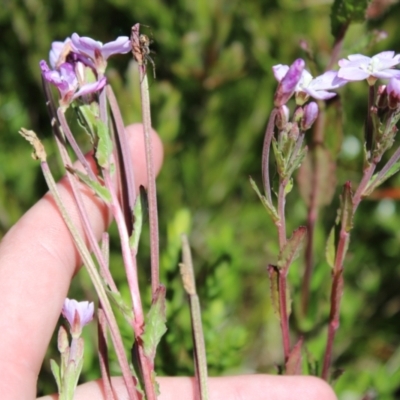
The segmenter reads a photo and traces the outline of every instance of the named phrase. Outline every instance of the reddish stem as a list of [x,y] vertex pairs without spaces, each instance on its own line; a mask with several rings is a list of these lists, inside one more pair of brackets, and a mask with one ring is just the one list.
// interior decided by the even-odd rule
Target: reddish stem
[[279,278],[278,282],[279,288],[279,298],[280,318],[280,322],[282,337],[285,362],[286,363],[289,357],[290,353],[290,345],[289,322],[289,317],[287,311],[287,295],[286,297],[287,289],[287,269],[279,271]]

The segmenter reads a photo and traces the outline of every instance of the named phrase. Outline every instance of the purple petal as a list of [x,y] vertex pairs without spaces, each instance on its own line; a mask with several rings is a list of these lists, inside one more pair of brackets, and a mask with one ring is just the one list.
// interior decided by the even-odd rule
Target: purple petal
[[272,67],[273,73],[277,81],[280,82],[286,74],[289,69],[289,66],[280,64]]
[[101,42],[93,40],[92,38],[86,37],[80,37],[77,33],[73,33],[71,37],[71,39],[74,49],[75,50],[79,53],[88,57],[95,59],[95,52],[101,52],[102,47],[103,45]]
[[336,93],[322,90],[318,90],[318,91],[308,88],[305,88],[304,91],[311,97],[318,100],[327,100],[336,96],[337,95]]
[[100,90],[106,85],[107,81],[105,77],[102,77],[100,80],[93,83],[89,83],[82,86],[74,95],[72,99],[75,99],[81,96],[83,96],[89,94],[94,93]]
[[62,314],[68,321],[71,327],[72,327],[74,323],[75,313],[78,312],[80,321],[81,328],[93,319],[94,309],[94,304],[87,301],[79,302],[73,299],[66,298],[62,310]]
[[308,88],[314,90],[327,90],[336,89],[348,83],[346,80],[342,79],[337,76],[338,75],[336,71],[328,71],[323,74],[313,79]]
[[294,93],[297,85],[301,79],[305,64],[304,60],[300,59],[296,59],[293,63],[289,68],[286,74],[282,79],[279,84],[276,92],[274,98],[274,103],[277,108],[287,103]]
[[129,37],[125,36],[120,36],[115,40],[111,42],[105,44],[102,49],[102,53],[104,60],[107,60],[111,55],[118,54],[124,54],[130,52],[132,48],[131,45],[131,41]]
[[375,72],[373,74],[374,77],[378,78],[383,79],[400,78],[400,70],[394,69],[386,69],[386,70]]
[[54,68],[55,68],[60,56],[63,51],[65,47],[71,40],[70,38],[66,38],[64,42],[58,41],[54,41],[51,46],[51,49],[49,53],[49,57],[50,65]]
[[358,68],[354,68],[348,67],[350,68],[343,68],[339,69],[338,73],[338,77],[349,81],[359,81],[367,78],[371,75],[369,73],[365,71]]

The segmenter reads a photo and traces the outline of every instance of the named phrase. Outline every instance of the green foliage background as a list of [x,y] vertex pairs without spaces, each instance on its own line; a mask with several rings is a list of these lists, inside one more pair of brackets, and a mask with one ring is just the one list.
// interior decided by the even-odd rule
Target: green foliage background
[[[315,73],[321,72],[329,59],[333,40],[330,31],[330,2],[310,0],[241,1],[237,0],[170,1],[92,0],[3,0],[0,10],[0,136],[0,234],[4,234],[46,190],[38,165],[29,157],[30,149],[17,133],[21,126],[35,130],[43,138],[49,153],[53,151],[50,126],[40,82],[39,60],[47,59],[51,41],[61,40],[75,32],[105,42],[129,33],[134,22],[151,26],[146,33],[153,35],[157,76],[151,87],[153,124],[162,138],[165,148],[165,163],[158,180],[162,261],[162,280],[167,287],[169,329],[161,344],[157,360],[158,373],[169,375],[193,374],[192,347],[187,303],[181,285],[177,264],[179,260],[179,234],[185,230],[190,232],[202,305],[210,375],[275,371],[274,365],[283,361],[278,321],[273,314],[269,298],[269,284],[265,267],[277,259],[277,245],[275,229],[248,183],[248,175],[261,182],[260,161],[263,136],[276,85],[270,68],[277,63],[289,64],[297,57],[306,57],[299,43],[304,40],[315,53],[315,60],[307,65]],[[378,395],[381,400],[400,397],[400,338],[399,328],[400,306],[400,206],[392,199],[380,201],[366,201],[360,206],[345,267],[345,292],[343,300],[341,324],[335,347],[335,366],[345,371],[334,387],[340,399],[358,399],[366,393]],[[329,307],[330,270],[323,256],[326,236],[335,216],[336,196],[332,206],[325,208],[316,233],[316,264],[312,287],[312,308],[309,321],[301,322],[296,316],[296,300],[302,272],[301,260],[291,267],[290,278],[294,292],[293,341],[303,332],[310,358],[321,361],[325,342],[325,328]],[[339,147],[343,139],[337,172],[338,188],[349,178],[356,184],[360,179],[362,129],[367,101],[366,83],[348,85],[341,91],[344,113],[344,130],[339,121],[328,129],[327,140]],[[342,57],[358,52],[371,55],[386,49],[400,51],[399,5],[395,3],[390,9],[379,12],[366,23],[351,26],[342,50]],[[130,57],[114,57],[107,75],[117,94],[126,124],[140,121],[138,82]],[[288,232],[305,222],[306,209],[296,189],[287,198]],[[95,353],[95,331],[87,330],[87,353],[82,380],[94,379],[99,375]],[[49,357],[57,357],[53,346],[45,360],[38,386],[38,394],[56,390],[49,372]],[[71,293],[78,297],[95,298],[86,274],[82,271],[74,281]],[[123,274],[116,236],[112,241],[117,250],[111,256],[112,269],[123,285]],[[143,282],[147,283],[149,264],[145,231],[140,262]],[[378,44],[370,44],[369,32],[374,28],[386,30],[388,38]],[[400,186],[400,179],[394,177],[387,186]],[[124,331],[128,347],[131,333]],[[56,156],[50,160],[56,166]]]

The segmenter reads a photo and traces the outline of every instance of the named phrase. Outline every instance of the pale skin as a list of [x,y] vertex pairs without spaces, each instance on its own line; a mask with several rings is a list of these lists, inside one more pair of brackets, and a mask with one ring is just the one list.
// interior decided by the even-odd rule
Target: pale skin
[[[9,400],[35,399],[37,378],[48,345],[60,315],[60,311],[72,279],[80,265],[80,260],[70,235],[49,195],[46,195],[27,212],[10,230],[0,243],[0,392],[1,398]],[[319,379],[311,377],[287,377],[263,375],[248,375],[234,377],[210,378],[210,400],[241,400],[245,399],[258,400],[266,399],[273,400],[333,400],[337,398],[328,384]],[[178,377],[176,378],[159,378],[161,391],[160,400],[185,400],[196,399],[192,378]],[[140,124],[127,127],[135,168],[136,184],[146,184],[146,171],[142,130]],[[110,217],[105,206],[85,190],[84,195],[92,224],[98,238],[108,225]],[[86,383],[79,387],[76,396],[77,400],[104,398],[100,381]],[[58,185],[65,199],[67,206],[75,221],[78,222],[77,211],[72,204],[65,178]],[[162,146],[158,136],[154,133],[153,137],[155,161],[157,172],[161,168],[163,153]],[[117,399],[128,399],[121,378],[113,378],[114,385]],[[48,400],[58,398],[54,395],[41,398]]]

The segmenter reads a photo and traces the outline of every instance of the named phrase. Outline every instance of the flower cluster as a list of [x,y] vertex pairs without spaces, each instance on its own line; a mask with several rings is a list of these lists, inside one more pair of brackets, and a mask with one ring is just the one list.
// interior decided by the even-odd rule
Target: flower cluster
[[40,63],[43,78],[57,87],[60,94],[60,107],[67,108],[71,102],[79,97],[93,94],[101,90],[106,84],[106,78],[103,76],[107,65],[107,59],[111,56],[117,54],[124,54],[131,51],[131,43],[129,37],[119,37],[114,41],[104,44],[87,37],[81,37],[75,33],[63,42],[53,41],[49,56],[51,69],[43,59]]
[[360,54],[351,55],[346,59],[341,59],[338,63],[339,67],[339,71],[328,71],[321,75],[315,78],[304,68],[304,61],[300,59],[296,60],[290,67],[286,65],[277,65],[272,68],[275,77],[280,84],[275,95],[275,105],[279,107],[285,104],[294,93],[295,95],[297,104],[301,105],[307,102],[310,97],[319,100],[327,100],[337,95],[330,90],[334,90],[352,81],[357,81],[366,79],[369,85],[374,85],[377,79],[390,79],[388,87],[391,91],[392,98],[400,98],[400,70],[393,68],[400,63],[400,54],[395,55],[394,51],[384,51],[370,58]]

